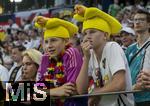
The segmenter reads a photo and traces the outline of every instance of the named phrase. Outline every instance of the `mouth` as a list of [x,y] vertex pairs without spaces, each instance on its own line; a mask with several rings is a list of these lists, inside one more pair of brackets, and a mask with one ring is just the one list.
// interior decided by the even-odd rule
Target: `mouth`
[[47,51],[51,54],[55,54],[56,52],[56,50],[52,49],[53,50],[49,50]]
[[137,29],[142,28],[139,26],[134,27]]
[[123,39],[123,42],[128,42],[128,40],[127,39]]

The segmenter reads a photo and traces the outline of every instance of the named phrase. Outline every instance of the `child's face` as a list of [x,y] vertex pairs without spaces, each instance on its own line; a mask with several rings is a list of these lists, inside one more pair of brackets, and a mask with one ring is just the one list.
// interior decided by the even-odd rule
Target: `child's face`
[[45,40],[44,39],[44,44],[45,50],[51,57],[55,57],[59,55],[61,52],[65,50],[65,46],[66,42],[64,39],[56,37],[51,37],[53,38],[49,38]]
[[83,41],[86,41],[84,42],[89,41],[93,48],[93,49],[97,49],[106,42],[106,38],[107,39],[105,35],[105,32],[100,31],[96,29],[88,29],[84,31],[83,36],[84,36]]

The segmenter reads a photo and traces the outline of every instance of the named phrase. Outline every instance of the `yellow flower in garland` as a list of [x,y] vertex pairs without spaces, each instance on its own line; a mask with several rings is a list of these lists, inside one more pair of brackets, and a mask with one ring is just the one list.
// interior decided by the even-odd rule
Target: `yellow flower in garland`
[[65,83],[66,79],[65,78],[64,71],[64,67],[62,61],[58,61],[58,59],[56,59],[50,58],[50,64],[48,65],[47,72],[48,75],[45,75],[44,77],[45,81],[47,81],[52,84],[49,86],[53,87],[60,86]]
[[53,72],[54,71],[54,67],[49,67],[51,68],[47,68],[47,69],[49,72]]
[[63,78],[64,76],[64,74],[56,74],[56,78]]
[[63,65],[61,64],[63,63],[59,62],[57,63],[57,67],[59,67]]

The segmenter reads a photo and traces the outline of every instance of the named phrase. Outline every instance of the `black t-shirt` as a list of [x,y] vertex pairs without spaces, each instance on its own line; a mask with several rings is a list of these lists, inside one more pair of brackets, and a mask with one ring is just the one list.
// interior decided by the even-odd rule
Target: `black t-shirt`
[[0,101],[5,99],[5,95],[4,91],[6,90],[3,89],[2,82],[1,80],[0,83]]

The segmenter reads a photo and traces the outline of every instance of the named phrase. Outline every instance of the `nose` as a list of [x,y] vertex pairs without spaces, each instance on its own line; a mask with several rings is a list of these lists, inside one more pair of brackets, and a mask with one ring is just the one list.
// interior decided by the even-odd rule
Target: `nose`
[[46,48],[52,48],[53,46],[52,42],[50,41],[48,41],[45,45]]
[[27,65],[23,65],[22,68],[22,72],[23,72],[27,69]]
[[85,37],[85,39],[90,40],[91,39],[91,35],[89,34],[88,33]]
[[91,35],[88,31],[86,34],[87,38],[91,37]]
[[136,22],[135,20],[135,24],[139,24],[141,22],[137,20]]
[[25,77],[25,73],[23,69],[22,74],[23,79]]

